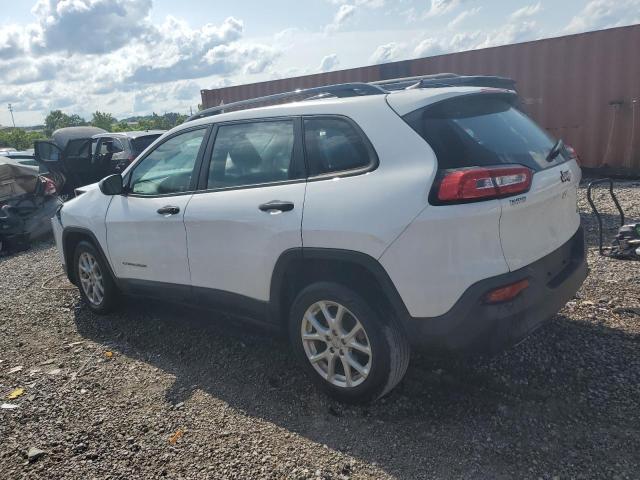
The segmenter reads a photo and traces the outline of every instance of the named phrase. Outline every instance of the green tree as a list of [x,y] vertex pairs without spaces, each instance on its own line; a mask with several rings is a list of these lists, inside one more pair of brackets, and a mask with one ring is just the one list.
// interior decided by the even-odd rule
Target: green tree
[[115,123],[112,127],[112,131],[115,132],[124,132],[136,130],[138,129],[138,125],[130,125],[126,122],[125,121],[121,121],[117,123]]
[[87,124],[85,120],[77,114],[69,115],[66,114],[60,110],[53,110],[45,117],[45,133],[47,137],[50,137],[53,132],[58,129],[61,128],[73,126],[81,126]]
[[73,114],[69,116],[69,125],[67,126],[83,126],[87,125],[87,123],[85,119],[81,117],[77,114]]
[[64,113],[60,110],[53,110],[46,116],[45,121],[45,134],[50,137],[54,130],[68,126],[70,122],[70,117]]
[[34,141],[45,137],[42,132],[27,131],[20,128],[8,128],[0,131],[0,147],[7,147],[14,148],[18,150],[25,150],[33,147]]
[[95,127],[101,128],[108,131],[112,131],[112,125],[118,121],[109,113],[97,111],[92,116],[91,124]]

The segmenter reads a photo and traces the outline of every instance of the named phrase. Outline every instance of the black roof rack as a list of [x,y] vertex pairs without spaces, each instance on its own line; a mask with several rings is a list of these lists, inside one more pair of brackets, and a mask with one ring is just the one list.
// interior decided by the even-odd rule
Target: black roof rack
[[301,100],[310,99],[310,97],[323,98],[330,95],[341,98],[371,95],[385,94],[389,92],[378,86],[367,83],[357,83],[351,83],[339,84],[303,89],[248,99],[221,105],[203,110],[188,118],[187,122],[193,120],[206,117],[211,116],[241,107],[246,107],[286,100]]
[[474,86],[499,88],[515,90],[515,81],[508,78],[496,76],[466,76],[448,73],[398,78],[367,83],[361,82],[338,84],[296,90],[248,99],[221,105],[203,110],[189,117],[186,122],[215,115],[233,110],[257,106],[261,106],[280,101],[295,101],[316,99],[334,96],[339,98],[386,94],[392,91],[416,88],[434,88],[458,86]]

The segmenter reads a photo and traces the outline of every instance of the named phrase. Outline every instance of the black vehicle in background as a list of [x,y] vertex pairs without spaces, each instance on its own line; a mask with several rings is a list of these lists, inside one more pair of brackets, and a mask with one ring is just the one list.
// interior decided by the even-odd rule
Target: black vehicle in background
[[111,174],[120,172],[142,151],[164,132],[159,130],[132,132],[109,133],[102,129],[94,127],[68,127],[54,131],[51,140],[43,141],[36,141],[34,145],[34,156],[40,167],[40,172],[53,180],[60,195],[65,196],[72,196],[75,189],[98,181]]
[[92,144],[91,151],[101,159],[111,164],[110,173],[120,173],[143,151],[160,136],[166,131],[163,130],[149,130],[145,131],[136,131],[98,134],[92,137]]

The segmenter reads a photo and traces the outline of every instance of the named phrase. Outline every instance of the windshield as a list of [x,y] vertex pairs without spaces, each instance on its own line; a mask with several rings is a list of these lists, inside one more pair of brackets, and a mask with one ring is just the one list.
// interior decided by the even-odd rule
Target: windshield
[[479,95],[458,97],[453,100],[445,101],[408,114],[405,119],[432,147],[437,157],[440,169],[445,169],[508,164],[521,164],[538,171],[566,160],[564,153],[551,162],[545,160],[556,142],[531,119],[514,105],[512,97],[483,94]]

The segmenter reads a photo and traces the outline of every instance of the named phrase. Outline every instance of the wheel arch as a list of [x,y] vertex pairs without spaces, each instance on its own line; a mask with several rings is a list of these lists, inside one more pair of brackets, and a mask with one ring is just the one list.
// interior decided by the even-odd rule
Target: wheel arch
[[117,279],[101,245],[94,233],[87,229],[79,227],[66,227],[62,233],[62,242],[66,273],[70,282],[76,285],[75,270],[73,263],[74,253],[77,246],[81,241],[89,241],[98,251],[109,270],[111,276],[117,283]]
[[318,281],[329,281],[341,284],[356,291],[368,300],[383,308],[389,309],[402,325],[410,315],[400,295],[384,267],[374,258],[366,254],[352,250],[304,247],[292,249],[283,252],[276,263],[271,281],[270,289],[269,312],[273,322],[284,325],[288,316],[289,307],[298,293],[307,286]]

